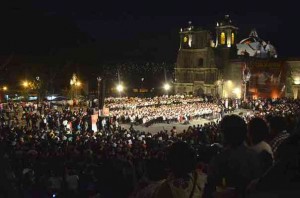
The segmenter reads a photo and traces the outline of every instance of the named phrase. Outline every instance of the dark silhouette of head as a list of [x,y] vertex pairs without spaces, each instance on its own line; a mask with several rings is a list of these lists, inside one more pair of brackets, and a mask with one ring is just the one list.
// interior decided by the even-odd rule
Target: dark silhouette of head
[[260,142],[264,140],[268,137],[269,130],[266,122],[261,118],[255,117],[256,118],[252,118],[248,124],[248,133],[250,137],[251,141],[254,145],[259,143]]
[[235,148],[239,146],[243,143],[246,138],[247,132],[247,126],[245,122],[240,116],[236,115],[227,115],[221,120],[220,125],[220,129],[224,136],[224,145],[233,148]]
[[178,142],[174,143],[168,148],[167,153],[167,159],[168,165],[175,177],[183,177],[195,170],[196,164],[196,156],[194,151],[187,143],[183,142]]
[[287,129],[286,122],[284,118],[280,116],[273,116],[275,117],[271,117],[269,121],[270,130],[272,134],[272,135],[276,135]]

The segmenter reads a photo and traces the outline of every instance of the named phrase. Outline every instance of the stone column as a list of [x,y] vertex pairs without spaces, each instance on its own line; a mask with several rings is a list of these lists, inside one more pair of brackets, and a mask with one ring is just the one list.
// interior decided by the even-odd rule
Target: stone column
[[292,87],[293,94],[293,98],[296,99],[298,98],[298,91],[299,87],[294,85]]

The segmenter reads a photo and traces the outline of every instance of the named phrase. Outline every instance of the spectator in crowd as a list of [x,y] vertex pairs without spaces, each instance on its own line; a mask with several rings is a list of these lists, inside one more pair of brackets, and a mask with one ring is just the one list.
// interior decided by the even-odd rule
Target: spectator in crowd
[[0,193],[0,197],[6,197],[17,198],[18,196],[17,180],[16,176],[9,162],[10,158],[9,160],[7,153],[6,155],[1,144],[0,149]]
[[277,160],[273,166],[263,175],[257,180],[253,182],[251,188],[251,192],[249,192],[249,197],[272,197],[270,198],[300,197],[300,192],[299,188],[300,184],[300,169],[299,164],[300,160],[299,156],[300,152],[300,137],[299,133],[289,137],[282,143],[278,152],[278,156]]
[[[208,173],[208,184],[204,191],[206,196],[211,196],[214,191],[224,191],[234,188],[238,195],[243,195],[248,182],[259,175],[261,165],[256,153],[245,146],[246,128],[245,121],[249,123],[254,116],[271,121],[273,117],[279,116],[284,120],[291,118],[284,128],[295,133],[284,140],[276,150],[277,161],[265,175],[261,178],[257,189],[267,190],[265,183],[276,178],[276,171],[282,175],[288,173],[289,177],[278,177],[284,181],[297,181],[297,161],[297,143],[296,132],[299,125],[299,100],[283,99],[271,100],[263,99],[246,101],[245,107],[250,106],[255,107],[256,111],[249,111],[241,118],[237,116],[226,116],[220,123],[212,121],[208,123],[191,126],[182,131],[178,127],[170,131],[166,130],[148,133],[134,129],[136,124],[140,124],[143,119],[148,126],[157,122],[183,122],[184,118],[195,119],[199,116],[209,118],[214,114],[218,115],[224,109],[222,101],[211,101],[203,102],[200,97],[159,97],[143,99],[139,98],[110,98],[105,102],[110,105],[111,111],[104,128],[101,127],[101,117],[98,122],[98,129],[92,129],[91,122],[90,109],[68,106],[56,108],[49,102],[40,103],[40,111],[35,104],[28,102],[19,104],[11,102],[8,109],[4,106],[0,115],[0,168],[0,197],[50,197],[54,195],[59,197],[151,197],[166,192],[180,196],[201,196],[203,189],[201,185],[205,183],[205,173]],[[264,139],[265,125],[260,122],[259,127],[254,121],[248,125],[253,125],[249,136],[252,149]],[[121,128],[129,122],[132,126],[128,129]],[[197,181],[193,192],[193,181]],[[272,135],[276,129],[273,124]],[[195,169],[195,160],[199,164]],[[253,129],[263,126],[260,130]],[[220,185],[228,188],[219,188]],[[191,152],[190,146],[195,153]],[[259,131],[263,133],[254,134]]]
[[[247,126],[244,120],[240,117],[236,115],[228,115],[223,118],[220,124],[220,129],[224,136],[224,150],[211,161],[208,168],[208,182],[205,194],[207,197],[211,197],[215,194],[222,193],[232,193],[242,197],[245,196],[246,188],[250,181],[257,178],[261,176],[262,173],[259,160],[257,154],[250,149],[246,147],[245,143],[247,132]],[[227,187],[224,192],[216,192],[219,191],[218,185],[219,186]],[[230,192],[227,191],[229,188],[234,190]]]
[[273,151],[275,160],[277,159],[277,151],[280,146],[290,135],[287,131],[287,128],[286,123],[283,117],[277,116],[273,116],[275,117],[271,117],[269,121],[270,131],[270,138],[269,143]]
[[263,171],[265,171],[272,166],[273,162],[273,154],[272,149],[269,144],[265,141],[268,136],[269,132],[269,131],[268,127],[266,123],[262,118],[255,117],[253,118],[252,118],[248,124],[248,133],[249,143],[250,149],[256,152],[259,156],[261,163]]
[[189,198],[196,197],[202,197],[204,191],[204,187],[206,182],[206,175],[200,171],[196,170],[196,156],[194,152],[187,143],[181,142],[177,142],[172,144],[169,149],[167,155],[167,160],[170,171],[170,174],[167,179],[161,182],[160,186],[158,186],[154,197],[167,197],[180,198],[191,197]]
[[69,197],[73,197],[77,196],[78,192],[79,182],[79,176],[76,174],[74,169],[66,169],[65,180],[67,191],[67,196]]

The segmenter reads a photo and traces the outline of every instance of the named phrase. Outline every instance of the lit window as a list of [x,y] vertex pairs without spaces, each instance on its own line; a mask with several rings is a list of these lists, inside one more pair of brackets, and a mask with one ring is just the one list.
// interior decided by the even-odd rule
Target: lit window
[[224,44],[225,44],[225,33],[223,31],[221,34],[221,42],[219,43]]
[[234,38],[235,40],[234,36],[235,36],[233,32],[231,35],[231,43],[234,44]]
[[229,38],[227,42],[227,47],[231,47],[231,44]]
[[185,44],[188,40],[187,36],[186,38],[185,36],[183,40],[184,42]]

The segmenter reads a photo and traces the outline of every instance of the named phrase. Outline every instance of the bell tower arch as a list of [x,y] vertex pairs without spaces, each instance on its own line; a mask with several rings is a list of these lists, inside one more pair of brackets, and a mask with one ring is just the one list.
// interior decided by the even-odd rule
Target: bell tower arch
[[234,45],[236,44],[236,37],[238,28],[234,25],[233,25],[232,21],[229,16],[230,15],[225,15],[224,19],[220,20],[216,25],[216,47],[225,47],[229,48]]

